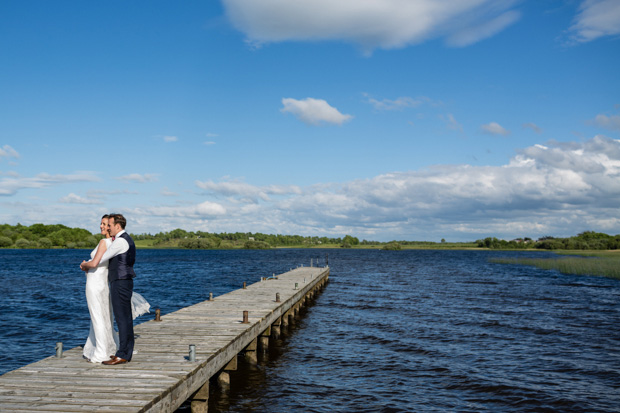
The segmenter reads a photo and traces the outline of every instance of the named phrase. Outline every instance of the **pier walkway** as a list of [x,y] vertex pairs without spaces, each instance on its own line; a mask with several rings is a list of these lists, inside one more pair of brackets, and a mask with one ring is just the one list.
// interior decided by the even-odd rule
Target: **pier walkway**
[[250,361],[256,360],[256,353],[268,346],[270,336],[278,336],[281,324],[286,326],[306,302],[328,281],[329,267],[300,267],[275,277],[271,277],[231,292],[162,316],[160,321],[152,320],[135,326],[136,351],[130,363],[114,366],[89,363],[82,358],[82,347],[77,347],[64,352],[61,357],[52,356],[0,376],[0,411],[31,412],[173,412],[187,400],[191,400],[192,412],[207,411],[210,378],[225,386],[228,379],[228,371],[236,369],[237,356],[241,354]]

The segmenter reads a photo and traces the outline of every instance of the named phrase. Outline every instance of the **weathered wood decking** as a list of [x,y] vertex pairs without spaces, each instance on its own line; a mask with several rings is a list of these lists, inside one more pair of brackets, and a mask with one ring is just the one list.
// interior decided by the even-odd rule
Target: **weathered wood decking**
[[[149,321],[135,327],[137,352],[130,363],[116,366],[107,366],[89,363],[82,358],[82,347],[77,347],[65,352],[61,358],[52,356],[0,376],[0,411],[39,412],[82,412],[89,411],[124,412],[172,412],[188,399],[196,399],[191,409],[198,411],[206,408],[209,378],[221,374],[226,369],[236,369],[236,356],[243,351],[255,352],[259,339],[265,345],[269,334],[279,329],[280,323],[287,324],[288,320],[306,300],[325,284],[329,275],[329,268],[301,267],[291,271],[215,298],[211,301],[205,301],[163,316],[161,322]],[[189,361],[189,345],[195,345],[195,362]],[[243,323],[243,311],[248,311],[248,324]],[[276,293],[281,299],[276,303]]]

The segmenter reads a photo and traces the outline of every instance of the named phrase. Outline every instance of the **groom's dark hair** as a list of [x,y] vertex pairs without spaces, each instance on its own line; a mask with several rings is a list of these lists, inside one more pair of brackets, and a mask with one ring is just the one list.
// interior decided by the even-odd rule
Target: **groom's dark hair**
[[114,219],[114,223],[120,225],[122,229],[125,229],[126,224],[126,220],[124,216],[121,214],[109,214],[109,218],[110,218]]

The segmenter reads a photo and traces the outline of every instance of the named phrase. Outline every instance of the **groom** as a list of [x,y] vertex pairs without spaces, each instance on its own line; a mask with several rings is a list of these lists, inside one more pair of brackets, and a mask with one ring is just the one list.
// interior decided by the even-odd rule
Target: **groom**
[[108,270],[108,280],[110,284],[110,293],[113,311],[119,334],[119,347],[115,355],[111,356],[110,360],[104,361],[103,365],[115,365],[129,362],[132,358],[134,343],[133,321],[131,305],[131,299],[133,291],[133,279],[135,275],[133,268],[135,261],[136,249],[133,240],[125,230],[126,220],[122,214],[110,214],[108,222],[108,232],[113,238],[113,242],[102,257],[100,262],[109,261]]

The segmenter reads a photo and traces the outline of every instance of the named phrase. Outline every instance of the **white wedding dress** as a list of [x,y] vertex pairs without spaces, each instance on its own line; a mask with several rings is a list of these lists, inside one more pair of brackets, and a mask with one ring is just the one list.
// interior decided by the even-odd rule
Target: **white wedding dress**
[[[83,349],[83,357],[94,363],[100,363],[107,360],[116,353],[118,345],[118,335],[113,326],[114,321],[109,290],[108,277],[108,261],[88,271],[85,290],[88,307],[91,318],[90,330],[89,335]],[[132,314],[134,319],[143,314],[149,312],[150,304],[139,294],[134,292],[132,296]],[[91,253],[91,260],[97,254],[98,245]],[[105,239],[107,249],[111,245],[112,239]]]

